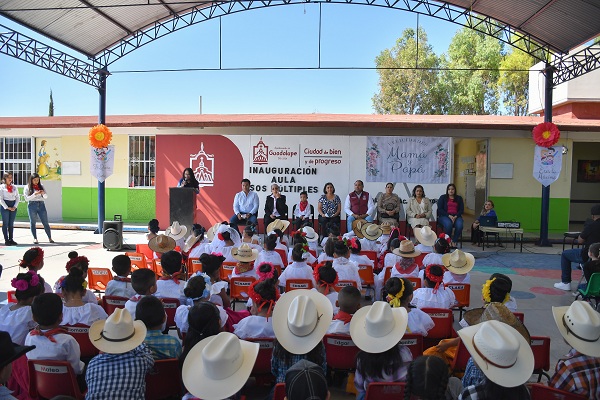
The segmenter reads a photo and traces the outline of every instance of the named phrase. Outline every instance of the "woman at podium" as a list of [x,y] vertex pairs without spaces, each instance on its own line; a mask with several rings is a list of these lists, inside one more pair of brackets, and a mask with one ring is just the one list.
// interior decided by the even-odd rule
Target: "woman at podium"
[[191,168],[185,168],[183,171],[182,178],[179,180],[178,187],[187,187],[194,188],[197,194],[198,192],[199,194],[199,182],[197,181]]

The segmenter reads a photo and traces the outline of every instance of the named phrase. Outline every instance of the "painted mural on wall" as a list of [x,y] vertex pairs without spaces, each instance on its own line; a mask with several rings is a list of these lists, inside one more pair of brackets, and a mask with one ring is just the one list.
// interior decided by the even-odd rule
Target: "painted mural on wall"
[[61,154],[61,138],[36,138],[36,172],[45,180],[61,180],[62,169]]

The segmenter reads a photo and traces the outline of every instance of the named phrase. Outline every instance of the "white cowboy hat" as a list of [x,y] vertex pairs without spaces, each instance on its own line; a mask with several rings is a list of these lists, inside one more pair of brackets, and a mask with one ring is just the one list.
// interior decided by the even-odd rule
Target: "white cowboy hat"
[[400,243],[400,247],[393,250],[392,252],[397,255],[402,257],[409,258],[413,258],[418,257],[421,253],[420,251],[415,249],[414,244],[411,240],[402,240]]
[[102,352],[112,354],[122,354],[134,349],[140,345],[144,340],[146,335],[147,329],[144,323],[138,320],[134,321],[128,310],[117,308],[113,312],[106,320],[99,320],[95,322],[90,326],[88,334],[93,345]]
[[581,353],[591,357],[600,357],[600,314],[594,310],[589,303],[582,301],[574,301],[570,306],[558,307],[552,307],[554,319],[560,333],[567,342],[576,350]]
[[369,240],[374,241],[378,239],[383,233],[383,231],[378,224],[369,223],[367,224],[363,224],[361,227],[361,233],[363,237]]
[[278,342],[289,352],[295,354],[305,354],[311,351],[323,338],[330,325],[333,315],[332,305],[327,297],[314,290],[298,289],[283,294],[275,305],[273,312],[273,329]]
[[200,235],[196,236],[192,233],[186,240],[182,250],[185,252],[187,252],[199,241],[202,236],[203,235]]
[[362,226],[369,223],[364,219],[355,219],[352,223],[352,230],[357,237],[362,238],[364,237],[361,231]]
[[442,257],[442,262],[445,267],[451,272],[458,274],[466,274],[473,269],[475,262],[475,257],[471,254],[457,249],[454,252],[445,254]]
[[276,230],[274,229],[279,229],[283,232],[287,229],[290,224],[289,220],[285,220],[276,219],[270,223],[267,227],[267,232],[270,232]]
[[233,334],[228,332],[222,332],[217,335],[205,338],[194,346],[189,352],[185,359],[182,370],[182,379],[187,390],[194,396],[206,400],[218,400],[228,398],[238,392],[244,385],[248,379],[256,360],[260,344],[241,340]]
[[176,246],[175,240],[171,237],[166,235],[160,234],[153,238],[149,241],[148,245],[150,249],[157,253],[164,253],[173,250]]
[[246,242],[239,247],[233,247],[231,250],[231,255],[237,260],[243,262],[250,262],[256,260],[258,254],[258,250],[251,248]]
[[222,224],[220,223],[216,223],[211,228],[210,227],[206,233],[207,238],[212,242],[215,236],[217,231]]
[[363,307],[356,311],[350,322],[350,334],[354,343],[362,350],[369,353],[382,353],[397,345],[406,331],[408,320],[408,315],[407,311],[404,307],[392,308],[387,302],[379,301],[375,301],[372,306]]
[[416,239],[422,244],[426,246],[433,246],[437,238],[436,233],[432,230],[430,226],[424,226],[419,229],[415,229],[414,232]]
[[300,229],[304,234],[305,232],[305,237],[308,242],[314,242],[318,241],[318,236],[316,232],[312,227],[306,226]]
[[503,322],[492,320],[472,326],[466,327],[458,331],[459,336],[477,365],[489,380],[503,387],[515,387],[523,384],[529,380],[534,368],[534,358],[530,343],[515,329]]
[[164,234],[172,238],[177,241],[178,240],[184,238],[187,233],[187,227],[184,225],[180,225],[178,221],[174,221],[171,226],[166,229]]

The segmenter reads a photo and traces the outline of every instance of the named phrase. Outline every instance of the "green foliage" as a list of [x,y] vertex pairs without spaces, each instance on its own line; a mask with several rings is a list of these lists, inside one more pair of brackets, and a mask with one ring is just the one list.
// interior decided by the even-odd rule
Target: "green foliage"
[[50,93],[49,106],[48,116],[54,116],[54,105],[52,91],[51,89]]
[[503,104],[508,114],[513,115],[522,116],[527,115],[528,104],[529,74],[527,70],[537,62],[533,57],[518,49],[513,49],[503,59],[500,64],[500,76],[498,80],[498,84],[502,97]]

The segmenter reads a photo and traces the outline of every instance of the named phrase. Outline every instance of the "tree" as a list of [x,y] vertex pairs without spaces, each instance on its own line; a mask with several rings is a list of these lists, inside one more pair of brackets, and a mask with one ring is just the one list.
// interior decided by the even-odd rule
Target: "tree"
[[397,41],[393,48],[384,50],[376,57],[375,62],[378,69],[379,79],[379,91],[372,99],[376,112],[382,114],[428,114],[441,113],[442,108],[439,103],[440,96],[437,85],[437,69],[439,65],[439,60],[432,48],[428,43],[426,33],[422,28],[418,28],[418,47],[415,29],[409,28],[404,30],[402,35]]
[[51,89],[50,93],[49,108],[48,112],[48,116],[54,116],[54,107],[52,91]]
[[527,115],[528,105],[529,74],[528,69],[536,63],[536,59],[524,52],[516,48],[513,48],[502,60],[500,64],[500,75],[498,81],[498,87],[501,94],[504,107],[509,115],[522,116]]

